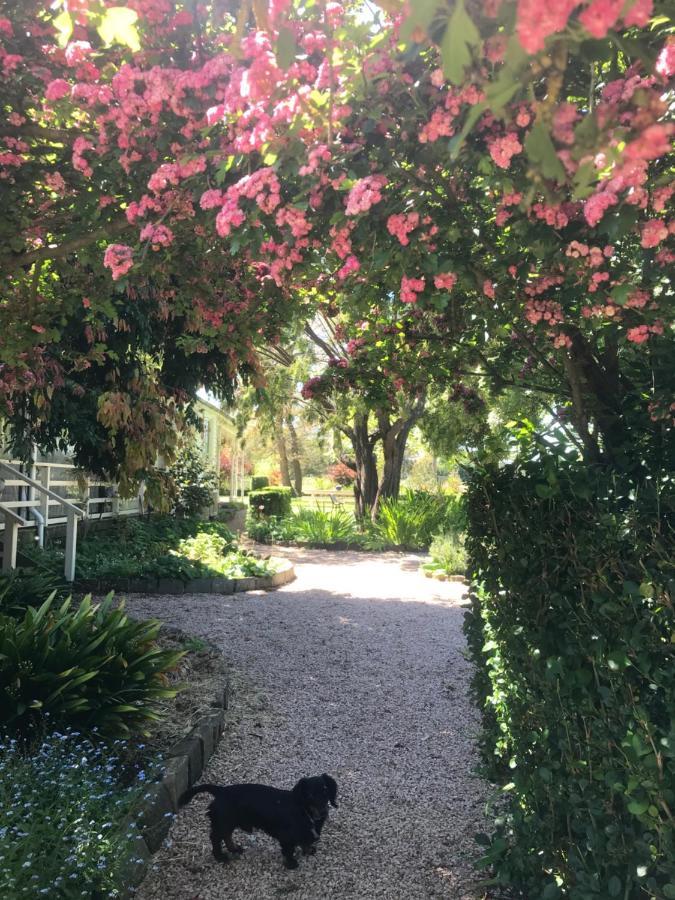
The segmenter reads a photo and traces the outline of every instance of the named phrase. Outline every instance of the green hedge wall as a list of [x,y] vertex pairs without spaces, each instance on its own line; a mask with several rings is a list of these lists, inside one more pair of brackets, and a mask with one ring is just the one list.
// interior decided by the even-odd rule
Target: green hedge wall
[[251,491],[256,491],[264,488],[269,486],[269,478],[266,476],[251,476]]
[[541,458],[475,474],[466,495],[469,526],[467,545],[473,571],[472,607],[465,626],[476,669],[474,688],[483,712],[482,749],[488,776],[502,785],[494,833],[487,838],[484,865],[493,869],[498,880],[533,898],[585,900],[592,898],[675,898],[675,617],[672,603],[675,555],[673,482],[667,477],[636,482],[602,474],[568,461]]
[[272,516],[283,517],[290,515],[292,503],[291,504],[292,493],[290,487],[266,487],[259,490],[251,491],[249,495],[249,500],[251,513],[256,517],[268,517]]

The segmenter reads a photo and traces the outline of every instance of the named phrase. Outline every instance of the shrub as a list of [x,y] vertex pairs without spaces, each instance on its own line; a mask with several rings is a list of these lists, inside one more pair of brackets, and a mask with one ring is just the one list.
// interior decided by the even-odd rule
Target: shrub
[[351,486],[356,479],[356,473],[355,469],[340,461],[334,464],[327,469],[327,474],[332,481],[343,486]]
[[247,521],[246,530],[250,538],[257,542],[265,544],[284,543],[294,540],[294,535],[288,518],[283,519],[273,516],[256,518],[250,515]]
[[128,818],[144,790],[145,772],[130,772],[119,758],[127,750],[121,740],[109,748],[93,744],[70,730],[49,735],[28,754],[15,740],[0,739],[0,897],[32,900],[42,896],[55,900],[67,900],[74,897],[120,897],[127,886],[126,872],[134,862],[137,828]]
[[287,522],[295,540],[299,542],[315,545],[352,544],[360,543],[362,536],[358,529],[353,514],[339,505],[327,510],[317,509],[303,509],[294,514]]
[[483,746],[488,778],[505,782],[503,808],[484,857],[502,883],[514,885],[529,897],[581,899],[621,897],[627,900],[675,897],[675,834],[672,817],[675,806],[674,724],[675,670],[673,655],[675,620],[671,594],[674,576],[673,485],[667,477],[639,482],[626,476],[609,475],[560,459],[540,458],[476,473],[468,494],[469,530],[467,540],[475,586],[465,628],[477,670],[474,685],[484,716]]
[[180,516],[196,516],[213,504],[218,492],[218,482],[216,473],[209,465],[204,455],[194,443],[185,443],[179,453],[175,462],[168,468],[167,473],[173,486],[174,494],[174,512]]
[[10,575],[0,575],[0,615],[23,616],[27,607],[39,605],[52,593],[58,596],[65,596],[67,588],[60,575],[56,575],[50,569],[36,568],[16,569]]
[[429,550],[432,568],[444,572],[449,575],[465,574],[467,565],[467,556],[462,535],[452,533],[440,533],[433,538]]
[[251,476],[251,491],[256,491],[269,486],[270,482],[268,477],[259,475],[257,476]]
[[273,516],[283,518],[291,513],[292,499],[291,487],[267,487],[250,493],[249,498],[250,508],[254,517],[266,517]]
[[57,606],[53,595],[38,608],[28,607],[22,619],[0,615],[0,720],[23,732],[48,713],[55,721],[77,724],[87,728],[99,727],[118,734],[141,728],[158,718],[155,701],[176,695],[166,685],[165,672],[174,667],[183,653],[157,649],[154,642],[160,627],[160,622],[130,620],[125,612],[123,603],[113,609],[111,593],[102,604],[93,605],[89,596],[74,610],[70,598]]
[[397,499],[386,499],[380,503],[376,521],[372,524],[371,535],[383,546],[415,550],[428,548],[435,534],[442,530],[458,533],[462,530],[464,519],[463,507],[459,498],[440,494],[407,491]]

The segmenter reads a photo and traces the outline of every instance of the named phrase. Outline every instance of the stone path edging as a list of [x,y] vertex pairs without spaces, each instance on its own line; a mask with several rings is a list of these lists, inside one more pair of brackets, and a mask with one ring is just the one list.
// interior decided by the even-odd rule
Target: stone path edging
[[82,593],[105,594],[111,591],[149,594],[176,595],[201,593],[226,595],[256,590],[271,590],[294,581],[296,576],[293,564],[287,560],[271,557],[277,562],[282,564],[282,568],[274,574],[265,576],[253,576],[236,579],[216,578],[204,578],[192,579],[188,582],[178,579],[146,577],[142,578],[102,579],[83,579],[74,583],[75,590]]
[[[229,692],[227,682],[212,697],[211,706],[214,711],[201,717],[188,733],[171,746],[165,755],[162,778],[149,786],[148,792],[130,819],[136,823],[137,830],[130,856],[131,862],[126,872],[125,887],[127,897],[131,897],[144,878],[152,855],[159,849],[168,834],[174,814],[178,811],[180,798],[185,791],[196,783],[214,752],[224,731],[225,716],[229,703]],[[221,653],[219,648],[209,642],[209,646]]]

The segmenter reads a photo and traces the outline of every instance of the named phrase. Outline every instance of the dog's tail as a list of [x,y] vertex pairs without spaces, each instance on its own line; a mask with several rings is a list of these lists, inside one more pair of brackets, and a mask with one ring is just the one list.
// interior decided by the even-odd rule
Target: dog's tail
[[179,800],[179,805],[183,806],[192,800],[193,797],[201,793],[211,793],[215,798],[222,789],[221,786],[213,784],[203,784],[194,786],[182,794]]

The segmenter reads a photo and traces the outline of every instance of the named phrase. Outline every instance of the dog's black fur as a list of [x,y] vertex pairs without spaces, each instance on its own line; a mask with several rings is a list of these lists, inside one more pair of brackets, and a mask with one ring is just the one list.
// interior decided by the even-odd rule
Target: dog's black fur
[[211,840],[214,858],[227,863],[230,858],[222,849],[223,841],[228,851],[237,855],[244,851],[232,841],[233,831],[238,828],[250,834],[255,829],[262,830],[280,842],[285,866],[290,869],[299,866],[295,856],[296,847],[300,846],[305,854],[315,852],[314,844],[318,841],[328,815],[329,804],[337,808],[337,782],[329,774],[301,779],[291,791],[255,784],[244,784],[225,786],[202,784],[189,789],[181,798],[181,805],[187,804],[196,794],[207,792],[214,796],[208,810],[211,826]]

